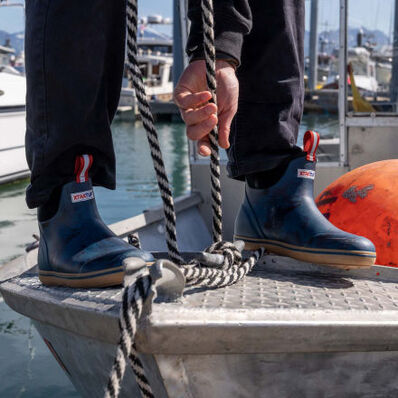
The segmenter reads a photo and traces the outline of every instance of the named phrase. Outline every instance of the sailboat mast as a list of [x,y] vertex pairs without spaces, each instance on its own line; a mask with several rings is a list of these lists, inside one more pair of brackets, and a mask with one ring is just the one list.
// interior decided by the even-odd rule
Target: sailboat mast
[[318,70],[318,21],[319,5],[318,0],[311,0],[310,33],[310,42],[309,65],[309,72],[308,81],[310,90],[315,90],[316,88],[318,77],[317,68]]
[[396,104],[398,101],[398,0],[395,0],[394,22],[393,43],[393,49],[392,53],[393,57],[392,62],[392,76],[390,88],[391,102]]
[[188,22],[186,14],[187,4],[186,0],[173,0],[173,83],[175,88],[179,78],[187,64],[185,50],[187,39]]

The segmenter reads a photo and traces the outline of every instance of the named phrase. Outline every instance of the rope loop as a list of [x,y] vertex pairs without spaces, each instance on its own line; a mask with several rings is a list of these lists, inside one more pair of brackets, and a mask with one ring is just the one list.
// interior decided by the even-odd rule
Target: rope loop
[[224,258],[222,269],[228,270],[235,264],[239,264],[242,260],[242,254],[235,244],[227,241],[220,241],[214,243],[205,250],[206,253],[219,254],[223,256]]

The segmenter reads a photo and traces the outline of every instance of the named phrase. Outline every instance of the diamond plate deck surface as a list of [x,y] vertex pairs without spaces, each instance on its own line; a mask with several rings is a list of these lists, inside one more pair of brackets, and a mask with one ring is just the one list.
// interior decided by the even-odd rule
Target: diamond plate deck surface
[[63,287],[48,287],[43,285],[40,281],[36,272],[28,271],[21,276],[13,279],[9,282],[19,285],[18,286],[24,289],[25,294],[33,293],[31,294],[39,293],[44,297],[52,300],[56,300],[61,303],[90,308],[100,311],[118,311],[121,300],[121,288],[91,289],[75,289]]
[[313,309],[336,310],[366,310],[370,311],[385,310],[398,310],[398,284],[378,281],[344,277],[296,271],[272,272],[257,269],[252,274],[236,285],[221,289],[211,291],[207,290],[201,291],[194,294],[185,294],[186,305],[208,309],[219,308],[231,309],[235,308],[246,309],[260,308],[277,309]]
[[[235,285],[220,289],[211,290],[192,288],[185,291],[182,302],[167,304],[173,307],[182,306],[186,309],[190,308],[203,309],[253,309],[257,308],[281,310],[286,309],[308,309],[360,311],[398,311],[398,284],[387,280],[368,279],[330,274],[326,272],[314,272],[295,270],[269,270],[258,264],[250,275]],[[25,294],[39,292],[43,295],[66,304],[90,308],[101,311],[117,311],[121,298],[121,288],[82,290],[57,287],[57,288],[43,286],[34,272],[28,272],[8,282],[23,289]]]

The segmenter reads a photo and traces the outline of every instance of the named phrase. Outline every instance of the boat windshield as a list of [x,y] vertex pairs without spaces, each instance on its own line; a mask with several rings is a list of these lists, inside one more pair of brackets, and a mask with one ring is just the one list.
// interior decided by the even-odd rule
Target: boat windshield
[[369,72],[368,64],[367,60],[362,59],[358,58],[348,58],[349,63],[351,63],[353,70],[354,74],[356,75],[360,75],[367,76]]

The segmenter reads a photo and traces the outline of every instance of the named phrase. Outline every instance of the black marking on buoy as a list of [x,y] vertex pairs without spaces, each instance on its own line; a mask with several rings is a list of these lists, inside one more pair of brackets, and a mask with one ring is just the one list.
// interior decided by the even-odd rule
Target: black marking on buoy
[[357,197],[364,199],[368,196],[368,192],[374,189],[374,185],[372,184],[368,185],[361,189],[357,189],[357,185],[356,187],[355,185],[351,187],[342,194],[342,197],[348,199],[350,202],[355,203],[357,202]]
[[337,201],[338,198],[335,196],[333,197],[327,198],[320,200],[316,203],[318,207],[321,206],[328,204],[331,204]]

